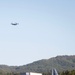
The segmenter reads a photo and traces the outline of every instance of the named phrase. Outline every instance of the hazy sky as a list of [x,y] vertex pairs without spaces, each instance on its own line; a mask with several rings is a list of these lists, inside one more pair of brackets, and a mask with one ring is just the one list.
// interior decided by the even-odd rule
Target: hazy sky
[[[58,55],[74,55],[75,53],[75,0],[0,0],[0,64],[13,65],[23,65],[34,62],[35,61],[43,59],[48,59],[52,57],[54,57]],[[20,24],[16,26],[13,26],[12,27],[11,22],[17,22]]]

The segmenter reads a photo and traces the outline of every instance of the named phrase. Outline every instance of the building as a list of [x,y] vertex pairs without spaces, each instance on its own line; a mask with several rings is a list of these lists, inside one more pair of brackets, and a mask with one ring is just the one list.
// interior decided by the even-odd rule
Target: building
[[25,73],[20,73],[20,75],[42,75],[42,73],[38,73],[32,72],[23,72]]

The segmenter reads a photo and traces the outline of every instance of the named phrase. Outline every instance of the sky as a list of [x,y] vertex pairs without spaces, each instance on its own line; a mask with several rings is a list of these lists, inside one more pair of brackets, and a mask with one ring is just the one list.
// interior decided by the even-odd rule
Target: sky
[[[21,65],[25,65],[33,62],[36,61],[43,59],[48,59],[52,57],[55,57],[59,55],[75,55],[75,20],[75,0],[0,0],[0,64],[11,65],[9,66]],[[20,24],[16,26],[11,25],[11,23],[13,23],[16,22]]]

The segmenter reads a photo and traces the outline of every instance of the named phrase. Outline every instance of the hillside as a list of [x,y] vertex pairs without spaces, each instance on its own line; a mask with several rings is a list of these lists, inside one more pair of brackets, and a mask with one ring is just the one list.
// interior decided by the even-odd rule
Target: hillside
[[37,61],[34,62],[26,65],[20,66],[12,66],[0,65],[0,70],[4,71],[5,72],[26,72],[30,71],[35,72],[48,72],[53,68],[55,68],[59,71],[67,70],[71,70],[75,69],[75,55],[71,56],[70,56],[64,55],[66,56],[59,56],[48,59],[44,59]]

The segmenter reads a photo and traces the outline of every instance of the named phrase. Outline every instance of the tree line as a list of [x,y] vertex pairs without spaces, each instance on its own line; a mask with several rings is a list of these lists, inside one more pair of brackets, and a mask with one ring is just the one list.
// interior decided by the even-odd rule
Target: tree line
[[[65,71],[59,72],[58,75],[75,75],[75,70],[70,70],[72,71],[67,70]],[[21,75],[21,73],[15,73],[13,72],[9,73],[5,73],[0,71],[0,75]],[[42,75],[51,75],[51,72],[45,72],[47,73],[42,73]]]

